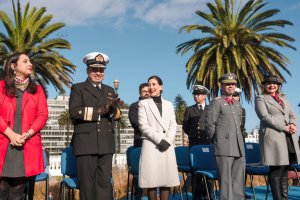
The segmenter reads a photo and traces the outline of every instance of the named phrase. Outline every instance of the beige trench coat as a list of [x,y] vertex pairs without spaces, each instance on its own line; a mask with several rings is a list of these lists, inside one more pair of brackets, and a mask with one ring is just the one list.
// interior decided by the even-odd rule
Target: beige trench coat
[[[141,100],[139,103],[138,116],[140,129],[144,138],[142,146],[139,171],[139,186],[142,188],[165,187],[171,187],[179,185],[179,179],[176,160],[175,152],[174,147],[174,143],[176,132],[177,124],[175,119],[175,115],[173,106],[171,102],[167,101],[162,98],[162,117],[154,101],[150,97],[150,99]],[[157,144],[164,138],[171,146],[164,152],[160,152],[157,147]]]
[[[261,149],[262,160],[262,164],[267,165],[289,165],[288,149],[286,140],[286,136],[283,130],[286,125],[292,123],[297,124],[297,120],[287,99],[284,94],[280,96],[284,104],[284,109],[269,95],[260,95],[256,97],[255,108],[257,114],[260,120],[260,124],[259,137]],[[298,162],[299,165],[300,152],[299,150],[298,137],[297,133],[292,135],[292,139],[294,144]]]

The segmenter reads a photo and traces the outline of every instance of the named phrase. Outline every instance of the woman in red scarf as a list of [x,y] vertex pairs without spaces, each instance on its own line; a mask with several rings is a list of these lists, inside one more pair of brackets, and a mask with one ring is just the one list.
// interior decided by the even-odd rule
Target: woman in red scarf
[[31,76],[33,71],[33,67],[28,56],[21,53],[15,53],[8,57],[3,68],[3,80],[0,80],[0,199],[24,199],[24,195],[25,181],[29,179],[34,181],[34,177],[44,171],[43,156],[40,131],[44,126],[47,120],[48,114],[48,110],[46,98],[43,88],[35,83]]
[[280,93],[280,88],[282,84],[281,80],[276,76],[271,75],[266,77],[262,82],[264,91],[264,94],[256,96],[256,100],[255,109],[260,121],[259,137],[262,157],[262,164],[270,166],[269,180],[274,200],[288,200],[288,176],[289,165],[295,163],[299,164],[300,158],[300,153],[299,149],[296,123],[297,121],[290,105],[285,95]]

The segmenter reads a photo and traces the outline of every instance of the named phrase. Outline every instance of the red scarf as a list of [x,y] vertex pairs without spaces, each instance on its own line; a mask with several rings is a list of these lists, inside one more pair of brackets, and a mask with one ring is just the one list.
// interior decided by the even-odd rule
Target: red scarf
[[233,98],[231,99],[228,97],[226,97],[225,100],[226,100],[228,104],[232,104],[233,106],[234,102],[234,99]]
[[284,108],[284,104],[283,101],[282,101],[277,93],[275,93],[275,96],[272,96],[279,105],[283,108]]

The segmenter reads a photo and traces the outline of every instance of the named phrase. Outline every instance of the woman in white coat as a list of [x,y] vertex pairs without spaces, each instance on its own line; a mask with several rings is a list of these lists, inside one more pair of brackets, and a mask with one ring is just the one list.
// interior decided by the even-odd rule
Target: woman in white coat
[[288,174],[289,166],[294,163],[299,163],[300,154],[298,142],[298,137],[296,133],[297,129],[296,123],[297,121],[290,105],[285,95],[280,94],[280,88],[282,84],[281,80],[276,76],[271,75],[266,77],[263,81],[264,94],[257,96],[256,99],[255,109],[260,121],[260,135],[259,135],[262,157],[262,164],[270,166],[269,181],[273,197],[274,200],[288,200]]
[[170,187],[179,186],[179,181],[174,146],[175,137],[177,124],[176,123],[174,109],[172,103],[163,99],[161,96],[163,83],[161,79],[157,76],[151,76],[148,80],[149,90],[151,98],[139,101],[138,117],[140,129],[144,138],[143,141],[140,161],[139,176],[139,187],[148,189],[148,198],[151,200],[157,200],[157,188],[160,188],[160,200],[167,200],[170,192]]

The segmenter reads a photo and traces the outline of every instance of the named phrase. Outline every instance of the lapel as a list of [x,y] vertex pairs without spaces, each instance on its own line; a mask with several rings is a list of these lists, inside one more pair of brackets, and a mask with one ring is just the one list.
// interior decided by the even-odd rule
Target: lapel
[[[101,93],[95,88],[97,87],[93,87],[95,86],[87,79],[85,82],[85,86],[86,90],[94,96],[98,98],[99,98],[99,97]],[[102,90],[101,88],[100,92]]]
[[99,105],[101,105],[105,99],[104,97],[106,97],[105,92],[105,87],[103,83],[101,83],[101,89],[99,92],[98,89],[87,79],[84,84],[87,91],[97,99],[98,106]]
[[[273,105],[277,108],[283,113],[284,113],[284,110],[279,104],[272,96],[268,95],[264,95],[267,102]],[[280,97],[284,103],[286,103],[283,99],[283,98]]]
[[162,116],[161,116],[159,111],[155,103],[151,97],[148,101],[149,108],[150,110],[153,114],[156,120],[165,131],[167,130],[163,119],[169,114],[167,113],[166,112],[165,107],[166,105],[165,106],[166,103],[164,99],[162,97]]

